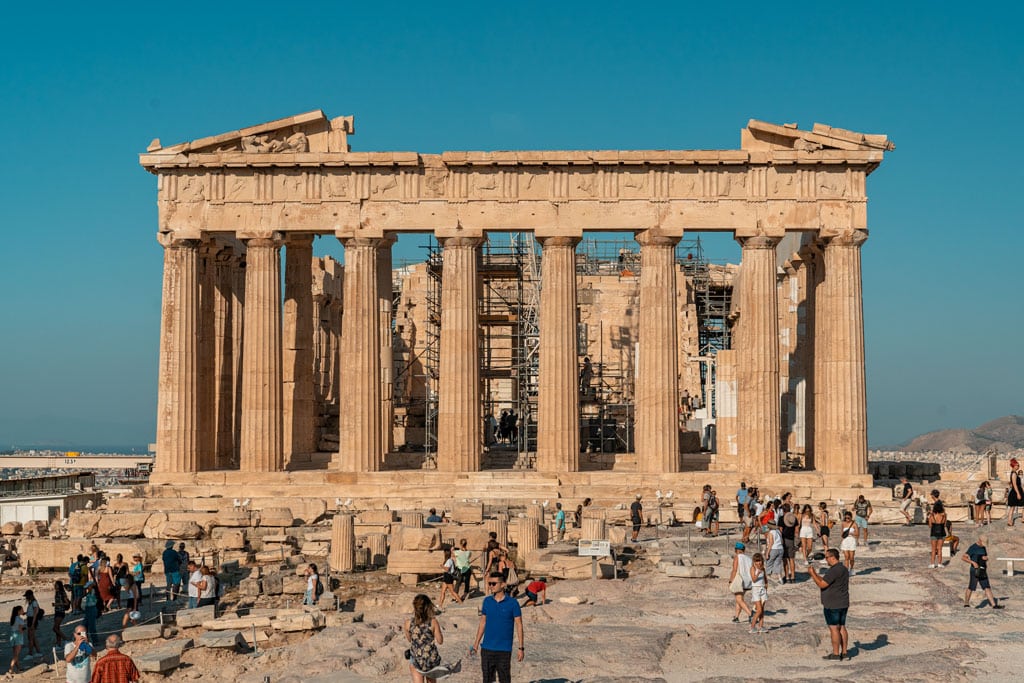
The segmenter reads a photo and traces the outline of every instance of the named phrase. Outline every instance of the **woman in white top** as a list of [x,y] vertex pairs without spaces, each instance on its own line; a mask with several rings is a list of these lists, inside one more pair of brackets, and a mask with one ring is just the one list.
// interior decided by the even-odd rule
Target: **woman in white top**
[[461,604],[463,600],[454,589],[454,585],[459,571],[450,549],[444,549],[445,560],[442,566],[443,572],[442,577],[441,592],[438,603],[438,610],[443,606],[447,595],[451,595],[453,601]]
[[202,578],[199,587],[199,595],[198,606],[201,607],[215,604],[216,599],[217,579],[210,567],[205,565],[201,567]]
[[750,589],[751,583],[750,569],[752,565],[752,559],[745,552],[745,545],[738,541],[735,545],[735,552],[729,582],[730,589],[734,595],[736,606],[736,611],[732,621],[738,624],[741,612],[745,613],[749,619],[752,615],[752,611],[746,603],[744,598],[746,590]]
[[309,564],[305,570],[305,574],[307,581],[303,604],[310,605],[316,605],[318,600],[317,589],[317,585],[319,581],[318,570],[316,564]]
[[851,511],[846,511],[843,516],[843,520],[841,528],[841,541],[840,548],[843,552],[844,558],[844,563],[847,567],[851,576],[854,576],[854,562],[855,552],[857,548],[857,530]]
[[815,521],[812,507],[806,503],[801,510],[799,538],[805,562],[805,566],[809,565],[813,548],[813,541],[815,534]]
[[767,534],[765,538],[765,547],[767,556],[766,569],[767,574],[776,576],[780,584],[783,583],[784,570],[783,567],[783,556],[784,548],[783,539],[780,530],[773,524],[768,527]]
[[754,607],[749,633],[763,633],[768,631],[764,627],[764,614],[767,597],[767,583],[764,559],[761,553],[756,553],[753,557],[750,571],[751,581],[751,597]]
[[25,601],[26,633],[27,637],[28,653],[30,655],[34,653],[41,654],[36,635],[36,629],[42,615],[42,611],[38,602],[32,590],[27,590],[24,594]]

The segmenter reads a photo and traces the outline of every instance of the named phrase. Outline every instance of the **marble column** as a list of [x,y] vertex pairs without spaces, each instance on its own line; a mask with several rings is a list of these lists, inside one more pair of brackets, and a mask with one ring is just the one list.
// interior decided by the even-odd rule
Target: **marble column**
[[245,294],[246,270],[245,253],[241,251],[232,259],[230,271],[232,316],[231,320],[232,378],[232,392],[233,398],[232,413],[232,439],[230,460],[222,465],[227,469],[238,469],[240,462],[242,418],[242,361],[244,346]]
[[241,313],[234,307],[233,281],[235,256],[232,247],[224,247],[217,252],[213,264],[214,365],[213,372],[215,380],[214,403],[216,416],[215,423],[213,469],[228,469],[231,465],[234,448],[234,422],[235,406],[238,396],[235,391],[235,337],[235,316]]
[[315,401],[313,379],[313,335],[314,329],[312,283],[313,236],[309,234],[291,234],[286,238],[285,263],[285,292],[283,322],[284,331],[283,352],[283,443],[285,463],[290,462],[297,456],[309,455],[317,450],[314,409]]
[[354,516],[350,514],[336,514],[332,521],[332,532],[330,562],[330,571],[343,572],[352,572],[355,567],[355,549]]
[[270,472],[283,470],[282,334],[280,236],[265,238],[246,239],[247,252],[246,279],[246,319],[243,345],[242,386],[242,415],[240,469],[247,472]]
[[199,298],[199,240],[178,240],[168,237],[161,240],[164,246],[164,256],[158,396],[156,471],[163,473],[189,473],[197,471],[199,458],[198,448],[199,428],[198,422],[199,396],[198,388],[199,354],[198,342],[200,309]]
[[671,473],[680,470],[679,439],[679,399],[677,353],[677,304],[675,247],[680,238],[661,235],[653,230],[636,233],[636,240],[641,246],[638,367],[635,404],[636,414],[635,439],[638,470],[642,472]]
[[453,472],[471,472],[480,470],[482,449],[482,420],[478,310],[479,292],[477,261],[482,238],[443,238],[441,298],[441,316],[438,405],[438,443],[437,470]]
[[738,466],[741,476],[781,472],[779,364],[779,343],[776,248],[779,238],[758,236],[737,239],[742,245],[740,309],[743,330],[737,372],[737,424]]
[[207,238],[201,243],[199,255],[200,306],[198,391],[199,395],[199,458],[197,466],[198,471],[206,471],[215,469],[215,449],[217,422],[216,404],[215,400],[217,383],[215,374],[216,346],[215,301],[217,297],[215,282],[215,260],[221,245],[211,238]]
[[716,406],[715,439],[716,465],[727,463],[734,465],[738,463],[737,430],[737,391],[736,368],[738,350],[719,350],[716,355],[715,372],[715,396]]
[[[537,519],[530,517],[525,517],[518,520],[517,556],[526,562],[532,553],[538,549],[540,545],[540,526]],[[549,546],[553,540],[556,534],[555,530],[551,530],[549,538]]]
[[573,237],[538,238],[542,245],[540,310],[539,317],[539,372],[537,457],[536,470],[548,472],[574,472],[579,470],[579,400],[577,336],[577,293],[575,259],[575,247],[579,240]]
[[816,452],[825,461],[820,469],[831,474],[849,474],[862,475],[867,473],[867,428],[861,262],[861,247],[868,237],[866,231],[853,231],[824,238],[824,300],[817,300],[817,313],[824,313],[823,326],[827,326],[827,335],[821,338],[822,344],[815,349],[820,352],[820,386],[816,411],[820,417]]
[[379,242],[377,267],[380,326],[382,421],[382,457],[391,451],[394,445],[394,362],[392,324],[393,316],[392,247],[397,240],[393,237],[387,237]]
[[381,424],[381,389],[378,256],[380,240],[371,238],[347,238],[342,240],[345,248],[344,291],[344,311],[342,326],[340,364],[340,450],[330,466],[334,469],[355,472],[368,472],[379,471],[382,465]]

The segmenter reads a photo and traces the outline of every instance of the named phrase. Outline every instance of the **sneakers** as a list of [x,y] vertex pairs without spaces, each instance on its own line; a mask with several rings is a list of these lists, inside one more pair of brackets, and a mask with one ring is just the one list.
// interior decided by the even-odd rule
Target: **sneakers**
[[991,607],[994,609],[1003,609],[1004,607],[1004,605],[996,603]]
[[963,605],[964,608],[969,608],[970,606],[970,604],[966,602]]
[[929,564],[929,566],[930,569],[935,569],[936,567],[937,566],[933,563]]
[[732,620],[733,623],[739,623],[739,617],[733,617]]
[[823,660],[830,661],[841,661],[842,657],[838,654],[831,653],[822,657]]

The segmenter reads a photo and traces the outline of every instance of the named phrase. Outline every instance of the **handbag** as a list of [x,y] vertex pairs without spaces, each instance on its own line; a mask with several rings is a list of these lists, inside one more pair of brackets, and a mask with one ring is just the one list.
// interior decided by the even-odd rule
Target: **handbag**
[[745,592],[742,578],[738,572],[729,585],[729,589],[731,593],[736,594],[740,594]]
[[514,567],[510,567],[508,573],[508,577],[506,583],[510,585],[515,585],[519,583],[519,579]]

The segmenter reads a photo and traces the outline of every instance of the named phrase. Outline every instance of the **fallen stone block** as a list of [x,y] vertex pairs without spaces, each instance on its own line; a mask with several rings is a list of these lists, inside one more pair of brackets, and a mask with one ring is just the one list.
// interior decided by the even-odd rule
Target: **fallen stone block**
[[135,663],[140,672],[165,673],[174,669],[180,665],[180,654],[165,652],[151,652],[133,657]]
[[163,637],[163,626],[160,624],[148,624],[125,628],[122,632],[122,639],[126,642],[155,639]]
[[714,576],[714,569],[710,566],[682,566],[675,565],[666,567],[665,572],[666,576],[676,578],[710,578]]
[[182,628],[187,628],[199,626],[206,622],[216,619],[216,607],[212,605],[202,607],[179,610],[175,615],[175,621],[176,625]]
[[274,629],[284,632],[292,632],[314,630],[325,626],[326,620],[322,612],[310,612],[304,614],[290,617],[283,619],[278,619],[274,621]]
[[0,528],[0,532],[5,536],[20,535],[23,529],[23,525],[19,522],[15,521],[11,521],[6,523]]
[[296,554],[297,550],[291,546],[280,545],[272,550],[267,550],[260,552],[254,554],[254,561],[265,563],[272,562],[280,562],[291,556]]
[[308,542],[330,542],[332,539],[332,530],[325,531],[309,532],[304,535],[304,540]]
[[284,579],[282,575],[278,574],[271,574],[263,577],[262,582],[263,592],[268,595],[278,595],[282,594],[284,585]]
[[258,617],[246,616],[244,617],[224,617],[203,622],[201,626],[208,631],[225,631],[247,629],[254,627],[258,628],[271,626],[271,619],[267,617]]
[[361,524],[370,524],[387,525],[396,521],[397,519],[395,511],[387,510],[366,510],[358,514],[356,521]]
[[265,527],[291,527],[294,523],[295,519],[291,509],[282,507],[271,507],[260,510],[260,526]]
[[718,566],[721,562],[720,557],[716,555],[698,555],[693,557],[689,560],[689,564],[693,566]]
[[564,604],[579,605],[585,604],[589,601],[586,597],[578,596],[568,596],[564,597],[560,597],[558,600],[559,602]]
[[185,651],[193,648],[195,644],[193,638],[184,638],[166,641],[152,651],[153,653],[170,654],[174,654],[180,657]]
[[325,613],[325,625],[329,627],[333,627],[362,622],[364,618],[364,612],[346,612],[330,611]]
[[196,642],[196,647],[223,648],[227,648],[234,649],[247,647],[245,639],[240,631],[236,630],[229,630],[225,631],[209,631],[202,634]]
[[247,578],[239,582],[239,590],[243,595],[250,596],[257,596],[261,594],[262,590],[262,583],[260,579],[256,578]]
[[[250,629],[242,632],[243,637],[248,645],[251,647],[255,644],[259,644],[264,643],[270,640],[270,633],[263,629]],[[253,635],[255,632],[255,640]]]

